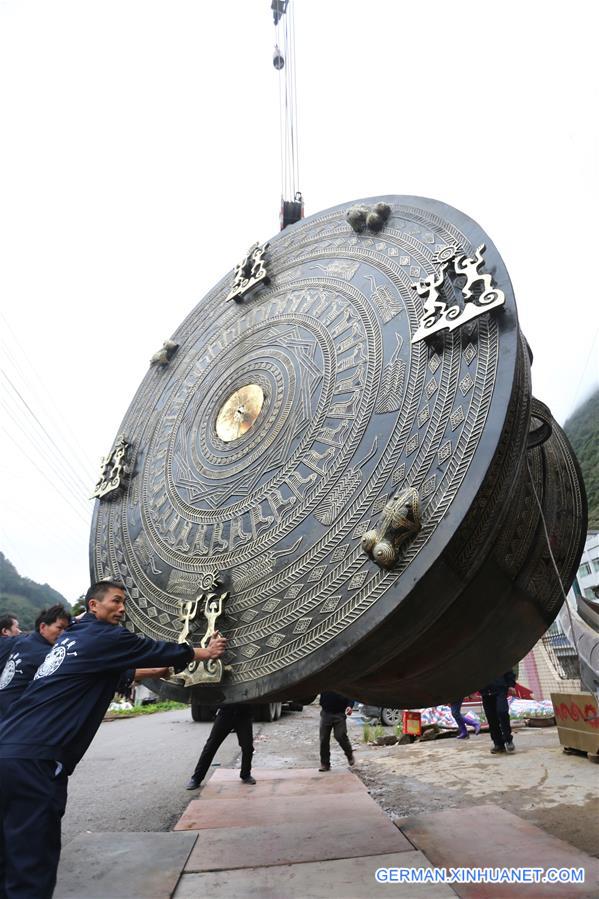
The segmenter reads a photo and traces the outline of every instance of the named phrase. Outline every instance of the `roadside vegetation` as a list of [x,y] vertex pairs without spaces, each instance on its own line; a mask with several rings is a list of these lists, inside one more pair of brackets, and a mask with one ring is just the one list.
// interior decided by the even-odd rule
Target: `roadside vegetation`
[[164,702],[149,703],[145,705],[133,706],[132,708],[112,709],[107,713],[107,717],[127,717],[154,714],[154,713],[187,708],[187,704],[173,701],[162,701]]

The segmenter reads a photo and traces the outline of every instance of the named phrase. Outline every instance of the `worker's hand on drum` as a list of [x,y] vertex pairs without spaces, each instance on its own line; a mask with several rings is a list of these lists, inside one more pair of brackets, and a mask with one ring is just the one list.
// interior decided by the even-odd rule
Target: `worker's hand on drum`
[[195,660],[217,659],[224,654],[227,640],[217,631],[215,631],[210,640],[206,649],[195,649]]

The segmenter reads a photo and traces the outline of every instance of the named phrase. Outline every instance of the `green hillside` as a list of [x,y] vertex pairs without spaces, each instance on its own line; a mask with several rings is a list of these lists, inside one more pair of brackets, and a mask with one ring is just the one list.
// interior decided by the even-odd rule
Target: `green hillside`
[[15,614],[23,630],[29,630],[33,628],[34,622],[41,610],[55,604],[60,603],[70,610],[69,604],[62,595],[47,584],[39,584],[32,580],[21,576],[11,562],[0,551],[0,615],[10,612]]
[[574,413],[564,425],[564,429],[573,446],[580,464],[586,488],[589,508],[589,529],[599,529],[599,388]]

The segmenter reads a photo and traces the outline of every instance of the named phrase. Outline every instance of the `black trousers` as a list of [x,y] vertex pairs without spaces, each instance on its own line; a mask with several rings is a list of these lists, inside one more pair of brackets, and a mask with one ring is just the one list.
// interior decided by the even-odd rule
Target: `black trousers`
[[254,750],[252,720],[250,715],[231,715],[222,709],[218,714],[208,738],[196,765],[193,776],[199,782],[203,781],[216,753],[228,734],[234,731],[237,735],[238,740],[242,753],[240,777],[244,778],[250,776],[252,758]]
[[61,821],[66,807],[68,778],[63,772],[55,777],[56,762],[47,760],[0,758],[0,806],[1,818],[0,841],[0,899],[50,899],[54,891],[61,848]]
[[335,738],[349,760],[353,754],[347,731],[346,713],[333,713],[327,712],[322,709],[320,715],[320,756],[321,764],[326,765],[330,765],[330,739],[332,730]]
[[502,748],[507,743],[512,741],[512,733],[510,724],[509,707],[507,700],[507,687],[505,688],[498,688],[494,694],[481,696],[485,713],[489,725],[490,735],[494,744]]

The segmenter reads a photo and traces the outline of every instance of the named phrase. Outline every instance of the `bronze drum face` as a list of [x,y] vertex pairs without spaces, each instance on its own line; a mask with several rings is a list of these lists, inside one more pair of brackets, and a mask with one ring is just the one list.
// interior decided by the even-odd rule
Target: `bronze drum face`
[[[172,337],[172,351],[148,371],[119,429],[118,478],[106,461],[90,537],[92,579],[112,575],[128,587],[127,625],[134,631],[173,641],[187,631],[196,646],[213,623],[229,640],[222,671],[194,691],[205,702],[292,698],[327,687],[376,702],[412,707],[455,699],[477,688],[522,658],[555,617],[577,567],[586,530],[585,501],[577,465],[565,438],[547,410],[531,398],[529,351],[520,330],[509,275],[493,243],[473,220],[445,204],[423,198],[388,196],[344,204],[301,221],[251,251],[195,308]],[[538,503],[544,511],[560,579],[556,575],[544,535]]]

